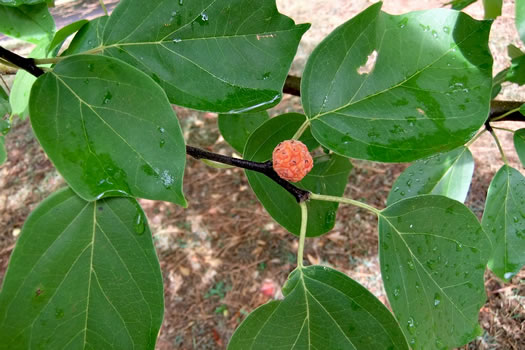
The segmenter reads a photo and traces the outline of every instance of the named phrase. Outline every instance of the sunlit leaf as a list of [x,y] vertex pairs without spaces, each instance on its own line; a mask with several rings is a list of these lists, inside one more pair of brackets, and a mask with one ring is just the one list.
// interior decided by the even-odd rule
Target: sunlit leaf
[[122,0],[114,10],[105,28],[103,41],[104,53],[123,60],[137,67],[148,74],[163,87],[172,103],[196,109],[228,113],[268,108],[278,103],[284,82],[302,35],[310,26],[305,24],[296,26],[292,20],[278,12],[274,0],[211,0],[191,1],[157,0],[153,1],[133,0]]
[[51,41],[55,31],[55,24],[53,18],[50,14],[46,3],[35,5],[23,5],[18,7],[4,6],[0,5],[0,33],[3,33],[14,38],[37,44],[43,41]]
[[478,323],[478,313],[486,298],[484,287],[484,272],[491,250],[491,243],[475,215],[461,203],[443,196],[424,195],[399,201],[383,210],[379,216],[379,252],[382,276],[391,306],[410,344],[413,349],[440,349],[457,347],[467,343],[481,333]]
[[30,103],[31,122],[37,138],[49,157],[71,187],[85,200],[94,200],[102,197],[127,195],[174,202],[182,205],[186,204],[182,191],[182,180],[185,163],[185,146],[180,127],[174,112],[162,89],[146,75],[130,65],[110,57],[87,55],[77,55],[65,59],[58,63],[53,71],[40,77],[33,86]]
[[87,203],[68,189],[57,192],[38,206],[26,222],[11,258],[0,295],[0,348],[13,350],[20,349],[106,349],[110,348],[133,349],[154,349],[163,315],[163,290],[161,272],[152,241],[152,237],[142,210],[134,199],[124,198],[115,198]]
[[[260,201],[271,216],[281,225],[294,234],[298,235],[300,230],[301,216],[300,207],[293,196],[279,185],[265,175],[247,170],[246,175],[251,186]],[[244,159],[262,162],[271,160],[274,148],[282,141],[291,139],[306,119],[304,115],[293,113],[274,117],[258,128],[250,137],[245,147]],[[314,159],[314,166],[310,173],[300,182],[294,185],[317,193],[336,196],[342,196],[347,183],[349,173],[352,167],[349,159],[333,154],[328,156],[322,156]],[[307,236],[318,236],[331,230],[335,223],[335,215],[338,207],[338,203],[311,200],[307,202],[308,212]],[[312,137],[308,128],[300,140],[306,144],[310,151],[319,145]]]
[[218,118],[218,126],[221,133],[225,140],[238,152],[242,154],[246,143],[250,135],[261,125],[269,119],[268,113],[265,111],[259,111],[261,112],[236,114],[220,114]]
[[467,147],[463,146],[450,152],[435,155],[425,159],[419,160],[405,170],[398,178],[393,185],[386,204],[389,205],[402,199],[424,194],[428,194],[443,195],[461,202],[465,201],[472,179],[474,168],[474,161],[471,153]]
[[327,267],[317,266],[311,266],[304,268],[298,268],[292,273],[283,289],[284,301],[273,301],[258,308],[241,324],[234,334],[228,347],[229,350],[282,349],[366,349],[374,350],[381,349],[408,349],[406,341],[395,319],[385,306],[365,288],[342,273]]
[[506,80],[515,83],[519,85],[525,85],[525,55],[522,55],[511,60],[511,65],[507,73]]
[[525,263],[525,177],[518,171],[511,167],[504,165],[495,175],[489,187],[482,222],[483,227],[491,238],[494,250],[488,266],[496,275],[503,279],[508,280],[518,272]]
[[475,20],[463,13],[445,9],[436,9],[393,16],[382,12],[378,2],[335,30],[314,50],[306,65],[301,87],[301,96],[305,112],[311,122],[313,135],[321,144],[339,154],[350,157],[388,162],[410,161],[456,148],[468,141],[485,121],[489,111],[492,81],[492,57],[488,47],[488,38],[491,22]]

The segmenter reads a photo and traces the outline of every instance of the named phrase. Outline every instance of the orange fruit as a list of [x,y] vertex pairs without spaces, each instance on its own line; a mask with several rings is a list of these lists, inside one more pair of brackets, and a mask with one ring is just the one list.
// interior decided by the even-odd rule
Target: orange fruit
[[306,146],[302,142],[295,140],[287,140],[278,144],[274,150],[272,155],[273,167],[276,173],[282,178],[288,181],[295,182],[301,181],[313,167],[313,160]]

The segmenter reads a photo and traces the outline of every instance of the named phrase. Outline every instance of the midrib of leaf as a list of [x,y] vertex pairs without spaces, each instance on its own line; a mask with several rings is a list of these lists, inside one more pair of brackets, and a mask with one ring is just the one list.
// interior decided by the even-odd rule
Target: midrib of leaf
[[87,330],[89,313],[90,299],[91,290],[92,274],[94,273],[93,266],[94,247],[96,234],[97,219],[96,215],[96,211],[97,201],[93,201],[93,223],[92,234],[90,258],[89,271],[89,276],[87,289],[86,308],[86,315],[85,319],[84,330],[83,349],[86,350],[87,340]]
[[[108,128],[126,144],[138,157],[154,170],[159,177],[161,175],[155,169],[152,164],[149,163],[136,149],[129,144],[125,138],[124,138],[110,125],[98,114],[94,107],[85,101],[78,95],[76,93],[66,82],[62,80],[58,74],[51,72],[55,77],[79,100],[79,102],[87,106],[100,120],[104,125]],[[107,108],[105,109],[111,110],[115,112],[120,113],[120,111]]]
[[340,111],[350,106],[374,97],[387,92],[401,86],[407,82],[435,64],[453,50],[457,48],[461,44],[469,39],[473,35],[477,33],[483,27],[479,26],[476,30],[469,34],[465,39],[451,47],[443,54],[433,61],[419,70],[417,70],[411,75],[395,85],[367,96],[361,99],[354,102],[352,101],[355,96],[346,104],[333,110],[321,113],[309,119],[312,120],[318,119],[322,116]]
[[387,217],[380,213],[379,215],[384,219],[399,237],[406,247],[409,252],[411,256],[418,264],[428,277],[434,284],[445,296],[463,318],[470,323],[470,321],[452,300],[449,296],[441,287],[432,277],[425,269],[423,265],[415,255],[408,244],[404,239],[401,232],[397,230],[397,229],[390,221]]
[[307,295],[307,290],[304,279],[304,274],[303,269],[302,267],[298,267],[300,273],[300,277],[302,286],[304,292],[304,296],[306,308],[306,316],[305,320],[308,320],[308,329],[307,327],[308,333],[308,348],[311,348],[311,342],[310,321],[310,310],[309,303]]
[[[463,155],[468,148],[466,146],[462,151],[452,163],[444,173],[440,176],[438,181],[432,186],[430,193],[432,193],[435,189],[447,175],[448,173],[452,172],[456,164]],[[448,180],[446,184],[446,192],[448,193],[450,186],[452,175],[448,178]]]

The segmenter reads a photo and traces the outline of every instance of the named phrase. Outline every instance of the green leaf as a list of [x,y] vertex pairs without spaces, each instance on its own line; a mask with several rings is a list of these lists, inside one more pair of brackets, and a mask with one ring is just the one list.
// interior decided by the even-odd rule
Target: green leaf
[[509,81],[515,83],[519,85],[524,85],[525,83],[525,55],[514,58],[514,59],[511,60],[511,66],[507,72],[506,81]]
[[461,10],[465,8],[473,3],[474,3],[478,0],[454,0],[446,4],[449,5],[453,5],[450,7],[454,10]]
[[483,5],[485,14],[484,17],[486,19],[494,19],[501,15],[502,11],[502,8],[503,0],[483,0]]
[[218,121],[218,126],[221,133],[225,140],[238,152],[243,153],[244,147],[250,135],[261,125],[270,119],[266,111],[259,111],[261,112],[237,114],[219,114]]
[[123,0],[114,10],[105,28],[103,45],[104,53],[123,60],[136,66],[148,74],[163,87],[172,103],[196,109],[228,113],[266,109],[278,103],[284,82],[302,35],[309,27],[308,23],[296,26],[292,20],[278,12],[274,0],[212,0],[190,1],[159,0],[155,1]]
[[284,300],[271,302],[260,307],[250,314],[234,333],[228,346],[228,350],[245,349],[368,349],[408,349],[406,341],[395,319],[385,306],[365,288],[342,273],[327,267],[317,266],[294,269],[283,289]]
[[[31,89],[36,79],[36,77],[24,70],[19,70],[16,75],[10,92],[9,100],[13,115],[18,115],[21,119],[25,119],[29,114],[29,101]],[[29,55],[30,58],[52,57],[52,53],[46,56],[46,49],[48,45],[49,41],[42,41],[35,47]],[[48,67],[51,65],[45,65]]]
[[522,104],[520,108],[520,110],[519,110],[522,115],[525,115],[525,104]]
[[75,33],[82,27],[90,21],[86,20],[79,20],[68,25],[62,28],[56,33],[47,50],[48,55],[52,51],[59,50],[65,40],[71,35]]
[[0,118],[4,117],[6,114],[10,114],[11,112],[11,108],[9,102],[9,97],[4,89],[0,86]]
[[[491,21],[475,21],[464,13],[445,9],[422,11],[395,16],[380,12],[381,3],[373,5],[332,32],[314,51],[307,62],[301,85],[301,96],[305,112],[311,122],[312,134],[324,146],[339,154],[350,157],[387,162],[410,161],[459,147],[469,140],[485,121],[488,114],[492,83],[492,58],[487,44]],[[375,64],[369,72],[374,53],[378,53]]]
[[63,52],[62,56],[64,56],[81,53],[95,48],[101,45],[102,41],[102,34],[105,26],[109,18],[108,16],[101,16],[90,21],[81,28],[74,37],[67,49]]
[[481,329],[478,324],[478,313],[486,298],[484,287],[484,272],[491,250],[490,241],[474,214],[461,203],[443,196],[424,195],[399,201],[383,210],[379,216],[379,233],[380,261],[383,281],[392,309],[413,349],[437,349],[457,347],[467,343],[480,333]]
[[0,5],[16,7],[23,5],[34,5],[48,2],[48,0],[0,0]]
[[461,202],[465,201],[471,182],[474,169],[474,161],[471,153],[467,147],[463,146],[452,151],[446,153],[435,155],[425,159],[419,160],[409,167],[401,174],[393,185],[386,204],[390,205],[402,199],[424,194],[428,194],[443,195]]
[[490,236],[494,250],[488,266],[496,275],[505,280],[509,280],[513,276],[520,271],[521,267],[525,264],[525,178],[519,171],[504,164],[493,178],[489,187],[482,222],[483,227]]
[[26,41],[34,44],[38,44],[43,41],[49,42],[52,38],[56,29],[54,19],[50,14],[46,3],[32,6],[24,5],[18,7],[0,6],[0,18],[3,18],[0,22],[0,32],[14,38]]
[[[301,210],[294,197],[279,185],[265,175],[250,171],[245,171],[249,183],[256,195],[270,215],[281,225],[295,235],[299,235],[301,219]],[[263,162],[271,159],[274,148],[282,141],[291,139],[296,132],[306,119],[304,115],[293,113],[274,117],[258,128],[250,137],[245,147],[244,158],[248,160]],[[349,173],[352,167],[350,162],[346,158],[334,154],[314,159],[314,167],[306,177],[295,185],[301,188],[325,195],[341,196],[346,186]],[[308,219],[306,236],[311,237],[318,236],[331,230],[335,223],[335,216],[339,203],[319,201],[307,201]],[[318,147],[318,143],[313,139],[308,128],[300,140],[307,145],[310,151]]]
[[153,349],[163,318],[163,289],[161,272],[152,241],[152,237],[143,212],[136,200],[127,198],[115,198],[92,202],[87,202],[76,196],[71,190],[67,189],[54,194],[39,205],[26,222],[11,258],[0,296],[0,349],[52,349],[75,348],[105,349],[116,347],[124,349]]
[[1,165],[6,161],[7,157],[7,153],[5,147],[5,137],[2,135],[0,135],[0,165]]
[[170,201],[185,206],[186,204],[182,191],[182,181],[185,163],[185,146],[180,126],[173,110],[162,89],[146,75],[130,65],[110,57],[87,55],[74,55],[58,63],[52,72],[42,75],[33,86],[30,102],[31,121],[37,138],[51,160],[68,183],[83,199],[92,200],[104,197],[126,195],[144,198]]
[[[514,144],[516,151],[523,166],[525,167],[525,129],[520,129],[514,132],[514,134],[513,141],[514,139]],[[525,104],[521,107],[524,108]]]
[[525,0],[515,0],[515,16],[516,26],[520,37],[523,43],[525,43]]
[[512,59],[525,55],[525,54],[521,49],[516,46],[512,44],[509,44],[507,47],[507,52],[508,56]]

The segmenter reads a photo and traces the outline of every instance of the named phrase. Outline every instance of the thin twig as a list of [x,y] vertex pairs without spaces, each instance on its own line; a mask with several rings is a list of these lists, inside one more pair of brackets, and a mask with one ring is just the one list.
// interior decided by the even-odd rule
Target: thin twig
[[271,160],[263,163],[245,160],[222,155],[207,151],[191,146],[186,146],[186,153],[196,159],[206,159],[221,163],[226,164],[261,173],[267,176],[293,195],[299,204],[300,203],[309,199],[310,192],[299,188],[279,177],[273,168]]

